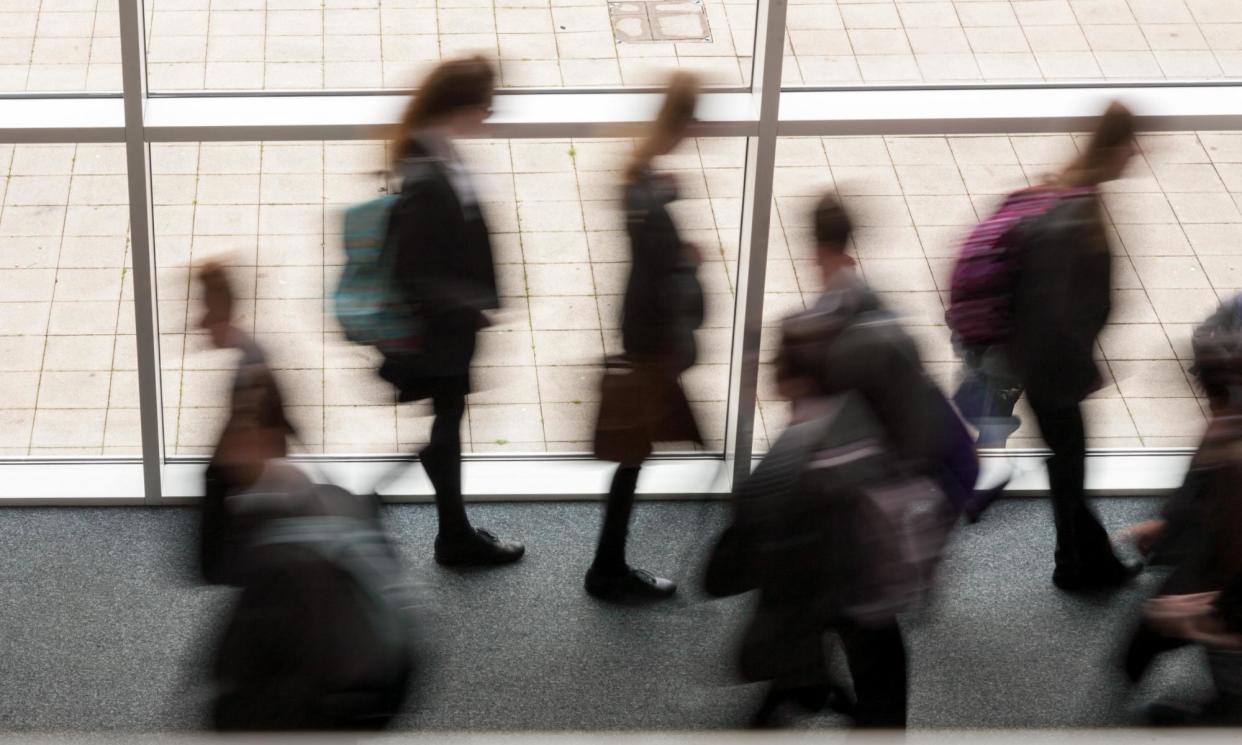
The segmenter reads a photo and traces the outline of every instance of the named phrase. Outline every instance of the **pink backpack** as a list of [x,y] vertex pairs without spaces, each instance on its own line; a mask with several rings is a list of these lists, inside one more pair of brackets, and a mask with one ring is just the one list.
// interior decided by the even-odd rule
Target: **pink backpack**
[[1026,219],[1043,214],[1062,198],[1080,191],[1044,187],[1040,186],[1023,189],[1010,194],[995,212],[975,227],[963,244],[951,275],[950,302],[946,315],[946,321],[957,340],[965,346],[985,346],[1005,340],[1012,330],[1011,307],[1013,288],[1020,260],[1020,233],[1016,229]]

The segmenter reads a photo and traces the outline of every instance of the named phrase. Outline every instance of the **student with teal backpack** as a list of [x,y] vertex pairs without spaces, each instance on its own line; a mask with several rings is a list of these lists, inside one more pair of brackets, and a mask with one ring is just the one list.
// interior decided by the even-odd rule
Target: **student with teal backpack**
[[490,324],[484,313],[499,306],[488,230],[469,176],[451,140],[476,129],[489,115],[495,81],[494,69],[481,56],[444,62],[429,74],[406,110],[393,148],[394,170],[403,180],[400,193],[356,206],[345,215],[347,263],[336,297],[338,318],[348,339],[377,347],[385,357],[378,374],[396,387],[399,402],[431,399],[435,418],[429,444],[420,452],[420,460],[435,489],[439,528],[435,546],[435,559],[443,565],[502,564],[520,560],[525,547],[472,526],[466,514],[462,492],[460,430],[470,386],[470,370],[478,331]]

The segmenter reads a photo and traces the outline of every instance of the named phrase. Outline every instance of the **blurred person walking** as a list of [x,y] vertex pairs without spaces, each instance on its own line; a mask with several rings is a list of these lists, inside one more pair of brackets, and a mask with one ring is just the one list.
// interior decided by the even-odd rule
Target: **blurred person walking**
[[429,444],[420,452],[420,460],[435,489],[439,529],[435,544],[435,560],[444,565],[508,564],[522,558],[525,546],[471,526],[463,501],[461,427],[470,386],[470,370],[479,331],[491,324],[484,312],[499,308],[493,256],[488,230],[469,171],[453,144],[455,138],[475,133],[490,114],[496,75],[490,63],[479,56],[443,62],[429,74],[407,108],[392,146],[393,169],[402,179],[401,193],[391,212],[385,251],[390,253],[395,293],[421,322],[421,331],[408,351],[388,353],[379,374],[397,387],[401,403],[431,398],[434,418]]
[[202,287],[204,311],[198,327],[208,332],[212,344],[218,349],[234,349],[241,353],[230,394],[229,415],[205,472],[205,495],[200,507],[200,567],[203,578],[210,584],[234,583],[238,551],[245,539],[230,509],[227,498],[253,485],[269,461],[285,457],[288,452],[287,437],[295,432],[285,416],[282,394],[262,349],[251,336],[237,326],[235,319],[235,294],[225,266],[218,262],[209,262],[200,267],[196,275]]
[[668,207],[679,195],[674,177],[656,171],[655,160],[673,151],[687,136],[698,100],[699,81],[693,74],[678,72],[671,78],[662,107],[625,171],[624,198],[632,263],[623,303],[621,324],[623,355],[607,360],[594,451],[600,459],[619,463],[611,483],[595,558],[585,577],[585,590],[596,598],[618,601],[663,599],[675,594],[675,583],[628,565],[626,558],[627,537],[641,466],[656,442],[702,442],[700,432],[678,378],[694,364],[697,355],[695,333],[705,317],[703,295],[696,273],[700,259],[696,247],[681,240]]
[[1166,503],[1159,518],[1132,526],[1126,533],[1151,564],[1167,566],[1171,571],[1147,605],[1124,653],[1124,671],[1132,683],[1139,683],[1157,656],[1190,643],[1202,643],[1208,650],[1208,663],[1216,685],[1216,696],[1201,707],[1185,701],[1156,703],[1148,711],[1152,724],[1242,724],[1242,294],[1227,302],[1193,332],[1191,344],[1194,360],[1192,371],[1209,404],[1210,420],[1182,485]]
[[417,602],[379,521],[378,502],[327,484],[316,484],[286,460],[289,438],[297,435],[286,418],[280,389],[259,345],[236,324],[234,289],[223,263],[209,262],[198,270],[205,310],[199,324],[217,348],[241,351],[230,399],[229,416],[205,473],[205,497],[201,505],[200,568],[206,582],[238,586],[242,590],[222,629],[211,669],[215,687],[211,723],[221,731],[381,728],[400,710],[412,682],[415,641],[411,613]]
[[[815,711],[828,705],[850,715],[859,727],[903,728],[907,719],[908,658],[898,616],[931,588],[932,577],[957,513],[949,494],[952,482],[961,480],[950,452],[950,425],[966,431],[922,367],[914,342],[853,270],[854,261],[846,252],[851,230],[849,217],[832,196],[818,202],[813,219],[824,292],[812,307],[783,321],[777,374],[781,393],[791,401],[791,423],[738,494],[734,524],[722,537],[707,571],[707,592],[718,596],[758,588],[761,600],[741,646],[742,673],[749,679],[774,681],[753,723],[772,727],[783,704],[793,703]],[[821,637],[830,630],[840,636],[854,684],[855,702],[830,682]]]
[[1100,185],[1119,178],[1136,151],[1134,115],[1118,102],[1106,109],[1083,152],[1060,175],[1043,186],[1054,193],[1055,203],[1040,215],[1022,224],[1021,250],[1012,301],[1013,332],[1009,352],[1014,372],[1025,391],[1044,440],[1053,453],[1047,461],[1056,532],[1054,585],[1068,591],[1114,587],[1129,581],[1137,568],[1124,565],[1114,554],[1108,535],[1087,502],[1084,488],[1086,444],[1081,402],[1104,383],[1094,360],[1095,342],[1111,311],[1111,254],[1106,235]]

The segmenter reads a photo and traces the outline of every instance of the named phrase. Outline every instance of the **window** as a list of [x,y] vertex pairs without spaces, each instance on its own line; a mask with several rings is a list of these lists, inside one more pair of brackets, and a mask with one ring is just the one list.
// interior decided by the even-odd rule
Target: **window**
[[121,65],[117,0],[59,0],[55,2],[40,0],[6,0],[0,10],[0,94],[34,92],[116,92],[121,90]]
[[792,85],[961,84],[965,83],[1191,81],[1242,79],[1242,38],[1237,25],[1242,19],[1242,7],[1230,0],[996,0],[870,1],[797,0],[789,6],[785,82]]
[[[476,50],[497,60],[502,99],[482,138],[465,144],[492,231],[505,308],[483,335],[464,434],[475,484],[511,478],[506,466],[573,473],[571,493],[587,493],[606,467],[589,459],[601,361],[619,349],[618,316],[628,253],[617,192],[619,168],[670,69],[697,69],[707,82],[696,139],[666,159],[683,188],[674,213],[685,236],[701,247],[708,312],[697,365],[683,380],[708,441],[700,449],[673,442],[649,474],[675,494],[702,488],[698,478],[725,462],[740,479],[786,420],[769,367],[780,319],[814,300],[819,286],[807,226],[811,201],[834,187],[857,219],[854,249],[864,276],[902,316],[936,382],[949,391],[960,368],[943,320],[947,274],[961,237],[1009,190],[1038,180],[1075,153],[1091,114],[1110,96],[1132,103],[1146,131],[1132,176],[1108,188],[1105,201],[1116,266],[1114,313],[1097,350],[1109,383],[1086,404],[1093,457],[1156,459],[1174,481],[1206,417],[1187,369],[1189,332],[1219,301],[1242,288],[1242,134],[1238,132],[1242,11],[1233,0],[803,0],[790,4],[740,0],[483,0],[322,2],[318,0],[8,0],[0,10],[0,459],[15,497],[31,483],[56,484],[36,494],[160,499],[198,493],[201,466],[225,416],[234,356],[211,349],[200,329],[195,265],[214,256],[233,267],[242,323],[267,347],[300,433],[299,450],[361,484],[385,461],[415,451],[428,434],[427,406],[395,405],[371,351],[341,339],[330,299],[341,268],[340,217],[345,207],[385,192],[386,137],[406,90],[438,60]],[[1011,440],[1019,458],[1039,459],[1037,434],[1028,422]],[[82,474],[105,466],[110,470],[98,489],[82,489]],[[148,72],[121,78],[122,47]]]
[[672,68],[697,70],[713,85],[738,87],[749,82],[756,3],[715,0],[587,0],[536,4],[525,0],[449,1],[438,3],[380,2],[323,3],[294,1],[273,6],[258,2],[215,4],[177,0],[147,0],[149,20],[148,69],[153,90],[271,90],[411,88],[438,60],[465,53],[481,53],[498,61],[502,88],[612,88],[659,85]]
[[[395,406],[392,387],[375,375],[380,359],[371,349],[346,342],[333,319],[331,295],[344,260],[340,242],[340,215],[346,207],[382,194],[388,186],[386,144],[365,142],[200,143],[153,146],[153,170],[166,440],[170,455],[209,454],[227,414],[227,392],[236,362],[234,354],[210,349],[208,338],[194,327],[199,310],[191,266],[213,256],[229,262],[237,286],[240,319],[269,352],[306,450],[340,454],[411,452],[425,443],[430,431],[430,403]],[[470,452],[590,452],[603,357],[620,352],[619,315],[629,257],[619,193],[620,171],[633,142],[627,140],[487,140],[462,143],[463,156],[471,163],[493,241],[502,305],[493,328],[483,332],[473,374],[476,391],[470,399],[463,440]],[[665,160],[683,191],[673,210],[684,237],[701,246],[708,315],[700,336],[700,364],[687,375],[686,386],[711,451],[723,449],[744,141],[712,137],[690,142]]]
[[111,145],[0,145],[0,251],[0,441],[0,452],[8,456],[140,455],[132,291],[129,275],[128,211],[123,148]]

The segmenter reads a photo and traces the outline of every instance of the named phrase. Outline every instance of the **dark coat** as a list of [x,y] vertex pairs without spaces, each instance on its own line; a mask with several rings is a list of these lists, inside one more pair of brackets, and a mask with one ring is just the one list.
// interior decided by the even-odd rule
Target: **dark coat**
[[476,333],[485,323],[483,311],[499,308],[493,256],[487,227],[478,205],[464,200],[454,187],[448,165],[415,140],[411,157],[401,164],[403,182],[401,194],[391,216],[387,249],[393,251],[393,271],[402,294],[424,323],[422,353],[414,360],[389,360],[381,374],[397,385],[403,401],[422,399],[444,389],[464,395],[469,389],[469,372],[476,345]]
[[694,331],[702,324],[704,313],[702,290],[696,276],[696,263],[689,258],[667,207],[677,196],[676,188],[670,179],[647,170],[626,188],[624,197],[632,262],[624,299],[621,324],[624,349],[627,355],[662,358],[681,371],[687,369],[695,362],[696,350]]
[[1094,360],[1094,344],[1111,311],[1111,258],[1100,222],[1098,196],[1068,197],[1026,227],[1014,301],[1014,332],[1011,352],[1014,368],[1029,396],[1055,404],[1078,403],[1099,387],[1101,377]]
[[784,321],[780,357],[802,373],[810,375],[823,396],[853,392],[862,395],[887,433],[892,448],[910,470],[939,478],[943,467],[945,420],[943,396],[927,376],[914,341],[868,287],[853,274],[847,274],[825,291],[811,309]]

